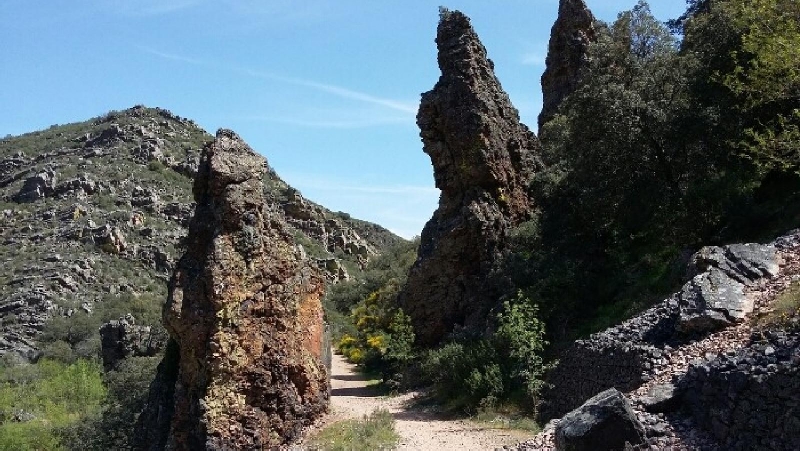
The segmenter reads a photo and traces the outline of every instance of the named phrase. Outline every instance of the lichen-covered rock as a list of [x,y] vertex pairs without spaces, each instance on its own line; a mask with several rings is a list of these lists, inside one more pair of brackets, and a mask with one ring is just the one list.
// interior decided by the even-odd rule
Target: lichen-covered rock
[[595,25],[595,18],[583,0],[560,0],[559,5],[558,17],[552,28],[546,60],[546,68],[541,78],[543,97],[543,107],[538,119],[539,128],[553,117],[562,101],[576,89],[579,79],[580,71],[588,61],[588,46],[597,39],[597,31]]
[[215,141],[206,146],[194,187],[197,206],[187,240],[187,250],[176,266],[164,314],[165,325],[173,340],[152,386],[148,405],[137,426],[141,449],[161,449],[184,450],[272,449],[294,440],[304,427],[326,410],[328,394],[326,369],[320,360],[323,328],[320,299],[324,283],[307,261],[299,260],[290,234],[279,220],[269,215],[264,202],[262,181],[266,165],[264,159],[256,154],[232,131],[220,130]]
[[498,291],[490,276],[505,249],[508,231],[530,217],[533,204],[526,190],[539,166],[539,143],[535,136],[519,120],[519,116],[494,74],[494,68],[467,17],[460,12],[443,10],[436,38],[441,76],[433,90],[423,94],[417,120],[425,152],[431,157],[436,185],[441,191],[438,209],[423,230],[417,261],[409,273],[408,283],[399,297],[402,308],[410,315],[418,341],[425,345],[435,344],[452,331],[455,326],[482,327],[489,309],[497,303]]

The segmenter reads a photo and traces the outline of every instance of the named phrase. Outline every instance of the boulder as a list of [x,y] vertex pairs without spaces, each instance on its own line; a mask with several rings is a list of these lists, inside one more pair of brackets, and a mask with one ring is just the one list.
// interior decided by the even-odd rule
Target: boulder
[[48,169],[26,179],[21,189],[13,198],[16,202],[23,203],[33,202],[53,194],[56,184],[56,175],[54,171]]
[[108,371],[116,367],[120,361],[130,356],[143,357],[150,357],[154,356],[163,349],[166,343],[166,337],[155,335],[150,326],[136,325],[133,316],[129,314],[117,320],[113,320],[102,325],[99,330],[101,341],[101,353],[104,369]]
[[620,391],[612,388],[598,394],[587,401],[583,405],[564,416],[556,427],[555,434],[556,449],[560,451],[601,451],[622,450],[626,449],[626,445],[636,446],[646,443],[644,427],[637,418],[629,402]]
[[747,314],[751,313],[754,307],[753,299],[745,294],[745,288],[764,278],[775,277],[779,269],[775,245],[749,244],[736,244],[720,247],[716,246],[704,247],[693,256],[690,263],[689,271],[696,274],[679,292],[680,316],[676,327],[677,331],[686,335],[706,334],[742,321]]
[[676,392],[675,384],[667,383],[653,385],[647,392],[646,395],[640,398],[639,402],[648,412],[655,413],[673,412],[680,404],[680,398]]
[[410,271],[408,281],[399,296],[400,305],[411,318],[418,342],[423,345],[435,345],[457,327],[484,328],[489,310],[495,306],[502,291],[491,279],[505,251],[509,231],[530,217],[534,206],[527,189],[539,167],[539,141],[519,119],[519,115],[494,74],[494,66],[466,16],[460,12],[443,9],[437,33],[438,59],[441,75],[433,90],[423,94],[417,119],[424,150],[431,158],[436,186],[441,190],[438,208],[423,229],[417,260]]

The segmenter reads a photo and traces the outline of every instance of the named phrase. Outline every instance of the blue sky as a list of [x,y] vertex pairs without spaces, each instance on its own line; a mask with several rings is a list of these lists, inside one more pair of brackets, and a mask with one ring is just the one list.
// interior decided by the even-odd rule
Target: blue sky
[[[434,39],[440,4],[467,13],[494,62],[497,74],[525,123],[535,130],[541,103],[540,79],[551,27],[557,12],[558,0],[391,1],[187,0],[3,0],[0,4],[0,136],[28,132],[56,124],[74,122],[138,104],[162,107],[194,120],[211,133],[221,127],[233,129],[266,158],[279,174],[307,197],[322,204],[380,224],[405,237],[418,235],[439,201],[428,156],[423,153],[415,118],[420,93],[432,88],[439,76]],[[587,0],[587,4],[600,19],[612,21],[619,11],[633,7],[635,0]],[[679,15],[685,7],[682,0],[652,0],[651,9],[662,21]]]

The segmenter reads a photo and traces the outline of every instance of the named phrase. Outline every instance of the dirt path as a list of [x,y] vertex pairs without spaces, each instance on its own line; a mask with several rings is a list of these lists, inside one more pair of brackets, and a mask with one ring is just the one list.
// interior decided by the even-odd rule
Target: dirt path
[[490,450],[507,445],[515,444],[533,436],[523,431],[504,429],[496,429],[466,420],[445,420],[439,414],[410,406],[416,392],[393,397],[382,396],[374,389],[368,386],[364,376],[356,371],[354,365],[348,363],[341,355],[334,355],[332,367],[331,417],[326,423],[352,418],[360,418],[380,408],[388,410],[395,419],[395,428],[402,438],[397,450],[439,451],[462,450]]

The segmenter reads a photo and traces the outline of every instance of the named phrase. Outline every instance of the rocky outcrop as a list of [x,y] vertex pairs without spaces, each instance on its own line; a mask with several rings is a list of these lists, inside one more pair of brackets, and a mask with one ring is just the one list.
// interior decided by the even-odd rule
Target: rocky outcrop
[[639,421],[633,411],[630,403],[621,392],[613,388],[602,392],[588,400],[581,406],[563,417],[556,427],[555,432],[555,441],[558,451],[565,451],[624,450],[627,446],[637,446],[646,443],[644,427]]
[[443,10],[437,32],[438,58],[441,76],[433,90],[423,94],[417,120],[425,152],[431,157],[436,185],[441,191],[439,206],[422,232],[418,258],[409,274],[408,281],[399,298],[402,308],[410,315],[418,341],[425,346],[435,344],[453,331],[454,327],[484,327],[488,311],[498,303],[499,291],[491,276],[505,249],[508,231],[529,217],[534,206],[526,190],[538,167],[539,142],[519,120],[519,116],[494,74],[493,64],[466,16],[460,12]]
[[[557,429],[563,420],[558,417],[598,393],[612,387],[624,393],[647,436],[647,443],[634,449],[696,449],[709,450],[736,449],[795,450],[800,446],[800,407],[797,395],[800,372],[800,314],[796,307],[797,283],[800,278],[800,228],[766,245],[744,244],[703,248],[692,257],[688,274],[692,278],[683,289],[663,302],[619,325],[575,343],[559,355],[559,361],[547,377],[552,386],[544,391],[539,420],[554,418],[535,438],[514,448],[519,451],[555,449]],[[716,271],[743,285],[744,296],[755,308],[743,320],[737,319],[719,329],[698,331],[688,334],[678,328],[683,307],[680,296],[696,277]],[[715,295],[726,296],[725,290],[717,290]]]
[[155,332],[151,326],[136,325],[134,317],[129,314],[117,320],[113,320],[102,325],[99,330],[101,341],[101,353],[104,369],[108,371],[114,369],[120,361],[130,356],[139,357],[151,357],[157,355],[164,347],[166,343],[166,337]]
[[12,198],[17,202],[23,203],[28,202],[32,202],[44,198],[54,192],[56,183],[56,174],[50,168],[37,174],[25,180],[24,184],[18,193]]
[[547,375],[552,385],[545,393],[546,402],[542,407],[542,417],[547,419],[559,417],[595,394],[612,387],[625,391],[633,390],[652,378],[668,362],[666,355],[686,341],[704,337],[715,331],[742,321],[753,308],[754,298],[746,293],[748,289],[778,273],[778,259],[775,243],[765,245],[755,244],[737,244],[720,247],[704,247],[692,257],[689,269],[690,275],[697,273],[680,291],[656,305],[619,325],[573,343],[560,357],[558,365]]
[[704,335],[741,321],[754,309],[753,300],[744,295],[744,289],[762,278],[775,276],[778,271],[778,266],[775,247],[752,244],[736,244],[723,247],[712,246],[701,249],[692,259],[690,270],[701,272],[687,283],[679,295],[680,305],[680,313],[676,327],[680,333]]
[[197,207],[190,226],[186,252],[178,263],[172,279],[164,316],[165,325],[172,339],[151,391],[149,403],[137,426],[141,449],[202,450],[253,449],[272,449],[296,439],[302,428],[326,410],[328,393],[326,370],[320,360],[323,329],[321,303],[323,281],[307,261],[299,260],[290,234],[278,218],[271,215],[265,204],[262,184],[266,163],[232,132],[220,129],[214,142],[206,146],[194,186]]
[[543,107],[538,119],[539,130],[549,120],[555,115],[559,106],[564,99],[576,89],[581,69],[585,66],[588,60],[588,46],[597,39],[597,30],[595,24],[595,18],[583,0],[560,0],[558,16],[552,28],[546,60],[546,68],[541,78],[543,97]]

